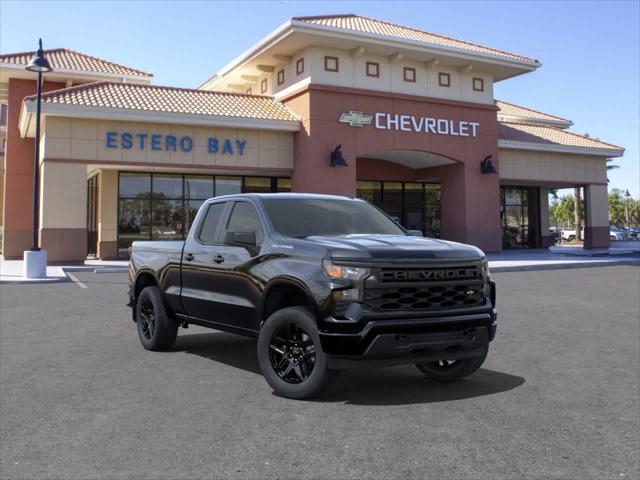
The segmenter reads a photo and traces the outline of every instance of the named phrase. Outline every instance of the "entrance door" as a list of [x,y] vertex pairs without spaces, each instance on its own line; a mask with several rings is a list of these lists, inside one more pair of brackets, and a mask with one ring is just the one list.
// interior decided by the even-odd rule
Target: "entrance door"
[[501,220],[503,231],[503,248],[507,249],[512,248],[538,248],[540,244],[538,227],[539,223],[538,189],[534,187],[501,187]]
[[87,180],[87,255],[95,257],[97,254],[98,230],[97,228],[98,224],[98,180],[99,176],[95,175]]

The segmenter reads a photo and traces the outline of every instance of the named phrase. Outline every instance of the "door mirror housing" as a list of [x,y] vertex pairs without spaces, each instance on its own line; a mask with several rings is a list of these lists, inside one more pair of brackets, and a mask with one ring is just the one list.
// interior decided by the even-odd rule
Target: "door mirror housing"
[[423,232],[420,230],[407,230],[408,235],[418,237],[424,237]]
[[255,232],[226,232],[225,239],[225,243],[231,245],[236,245],[250,247],[254,247],[257,243],[256,236]]

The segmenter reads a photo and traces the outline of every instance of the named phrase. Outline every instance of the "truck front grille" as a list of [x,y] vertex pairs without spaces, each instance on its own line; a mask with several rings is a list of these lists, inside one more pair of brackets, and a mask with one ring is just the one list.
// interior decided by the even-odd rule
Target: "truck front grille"
[[390,287],[392,286],[365,288],[364,294],[364,303],[375,310],[410,310],[467,307],[483,305],[484,300],[482,286],[479,282],[449,285]]

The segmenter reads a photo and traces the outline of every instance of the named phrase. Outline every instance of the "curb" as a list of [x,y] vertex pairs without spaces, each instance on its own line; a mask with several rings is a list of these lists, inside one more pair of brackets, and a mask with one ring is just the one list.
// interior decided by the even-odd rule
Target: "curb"
[[490,271],[493,273],[507,272],[530,271],[557,270],[585,268],[590,268],[612,266],[628,265],[635,266],[640,266],[640,259],[627,259],[625,260],[600,261],[573,263],[555,264],[522,265],[502,266],[490,267]]

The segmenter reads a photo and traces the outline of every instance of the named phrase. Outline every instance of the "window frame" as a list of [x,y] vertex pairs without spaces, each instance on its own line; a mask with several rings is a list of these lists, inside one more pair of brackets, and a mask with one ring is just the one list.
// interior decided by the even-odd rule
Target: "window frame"
[[[380,64],[377,62],[373,62],[367,61],[365,67],[365,72],[367,77],[375,78],[379,78],[380,76]],[[371,73],[370,74],[369,67],[375,67],[375,74]]]
[[261,94],[265,94],[267,92],[268,88],[268,82],[266,78],[265,78],[261,80],[260,86],[260,90]]
[[[438,85],[441,87],[450,88],[451,86],[451,74],[446,72],[439,72],[438,75]],[[447,79],[444,82],[443,79]]]
[[[325,55],[324,58],[324,69],[325,71],[335,73],[339,72],[339,57]],[[335,61],[335,68],[330,68],[329,66],[329,62],[331,61]]]
[[296,75],[300,75],[304,73],[304,57],[302,57],[296,61]]
[[[472,85],[473,91],[480,92],[484,92],[484,78],[477,77],[473,77],[472,80]],[[479,85],[479,88],[476,88],[477,81]]]
[[276,77],[277,81],[277,85],[281,85],[284,84],[285,78],[285,76],[284,69],[281,69],[277,72]]
[[[221,229],[225,222],[228,213],[229,203],[228,199],[221,201],[213,201],[207,205],[207,210],[204,215],[203,219],[200,223],[196,232],[194,232],[194,238],[199,244],[213,246],[222,244]],[[202,231],[204,227],[205,221],[210,210],[214,205],[221,205],[223,206],[221,214],[213,236],[214,240],[213,243],[208,243],[201,239]]]
[[[417,73],[415,68],[413,67],[403,67],[403,78],[405,82],[416,83],[417,79]],[[411,72],[413,76],[412,79],[408,78],[407,73],[408,73]]]

